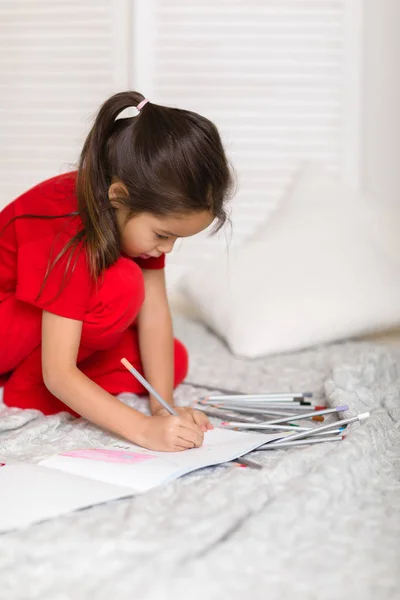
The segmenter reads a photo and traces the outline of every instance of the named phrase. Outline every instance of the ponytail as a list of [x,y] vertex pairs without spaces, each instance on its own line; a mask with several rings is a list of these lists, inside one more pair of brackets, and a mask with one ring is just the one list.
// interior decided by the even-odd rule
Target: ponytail
[[79,210],[83,221],[85,232],[85,242],[89,265],[92,276],[96,277],[117,260],[120,253],[120,235],[115,215],[109,200],[108,193],[112,180],[113,173],[109,158],[110,142],[115,135],[117,117],[126,108],[137,105],[145,99],[141,94],[132,91],[119,93],[113,96],[102,105],[96,118],[93,126],[84,144],[80,157],[76,188]]

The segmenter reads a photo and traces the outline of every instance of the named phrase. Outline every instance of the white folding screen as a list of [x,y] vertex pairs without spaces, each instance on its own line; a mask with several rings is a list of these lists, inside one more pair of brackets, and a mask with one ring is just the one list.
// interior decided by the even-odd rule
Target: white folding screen
[[[83,138],[100,103],[113,92],[130,87],[147,95],[151,101],[195,110],[211,118],[219,128],[238,179],[238,190],[232,204],[233,244],[240,243],[261,225],[279,201],[293,177],[306,161],[316,161],[341,172],[358,184],[359,54],[361,0],[67,0],[2,0],[0,9],[0,206],[34,183],[67,169],[77,158]],[[168,261],[171,272],[179,273],[205,255],[211,255],[225,244],[229,233],[212,239],[204,235],[182,242]]]

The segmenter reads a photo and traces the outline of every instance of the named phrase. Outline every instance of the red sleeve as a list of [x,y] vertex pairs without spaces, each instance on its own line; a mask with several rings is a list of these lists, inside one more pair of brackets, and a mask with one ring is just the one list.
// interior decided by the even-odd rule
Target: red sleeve
[[[91,278],[87,264],[86,253],[82,245],[78,245],[71,255],[71,250],[67,250],[61,259],[51,268],[53,262],[68,240],[64,237],[55,238],[51,236],[24,244],[18,248],[16,298],[50,312],[65,317],[82,321],[89,303],[91,288]],[[45,284],[44,282],[49,267],[50,269]]]
[[136,258],[134,259],[137,264],[143,269],[163,269],[165,265],[165,254],[162,254],[160,257],[156,258],[150,258],[146,259]]

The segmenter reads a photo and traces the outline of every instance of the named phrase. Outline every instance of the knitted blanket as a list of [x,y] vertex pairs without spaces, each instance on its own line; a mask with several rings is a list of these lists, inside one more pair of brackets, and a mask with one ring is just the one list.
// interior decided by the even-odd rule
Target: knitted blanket
[[[314,600],[342,599],[385,600],[398,598],[400,549],[400,349],[353,341],[307,351],[251,361],[233,357],[219,340],[199,324],[179,317],[175,322],[176,335],[188,345],[192,362],[187,382],[176,391],[177,404],[187,404],[205,392],[200,384],[248,392],[289,390],[312,391],[317,400],[331,405],[348,404],[352,415],[369,410],[372,416],[362,425],[354,425],[345,441],[254,453],[254,458],[266,466],[262,471],[236,468],[232,463],[202,470],[145,494],[94,507],[0,536],[0,600],[79,600],[130,600],[225,599]],[[0,402],[0,459],[9,462],[35,462],[59,450],[115,443],[115,438],[80,419],[76,420],[64,413],[46,418],[35,410],[8,409]],[[123,394],[122,400],[146,412],[146,400]]]

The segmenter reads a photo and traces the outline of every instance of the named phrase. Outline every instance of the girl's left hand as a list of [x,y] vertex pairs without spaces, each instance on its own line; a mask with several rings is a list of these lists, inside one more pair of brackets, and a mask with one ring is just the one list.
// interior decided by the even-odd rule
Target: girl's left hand
[[[203,412],[193,409],[189,407],[178,407],[174,406],[174,408],[181,417],[186,418],[192,423],[194,422],[203,432],[214,429],[214,426],[210,422],[207,416]],[[152,412],[153,416],[170,416],[170,414],[165,408],[161,407]]]

